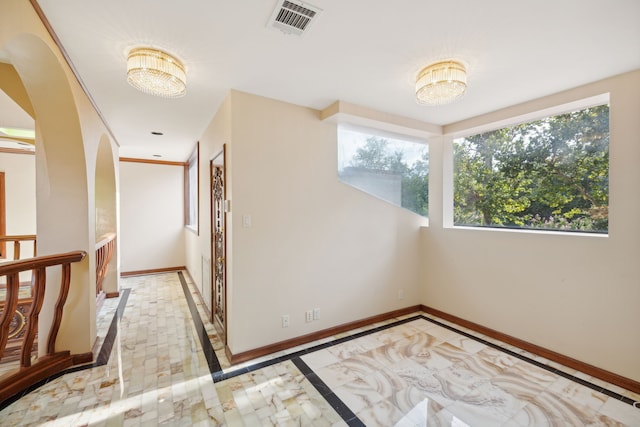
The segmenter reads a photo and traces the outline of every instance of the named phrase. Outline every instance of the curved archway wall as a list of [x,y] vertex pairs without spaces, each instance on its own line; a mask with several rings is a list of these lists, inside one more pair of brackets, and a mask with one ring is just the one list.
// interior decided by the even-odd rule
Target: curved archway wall
[[[0,4],[0,16],[6,17],[0,27],[0,50],[17,71],[31,101],[36,117],[36,185],[38,250],[41,255],[84,249],[88,255],[83,262],[73,265],[71,286],[56,346],[58,350],[67,349],[73,354],[84,354],[91,351],[96,335],[95,298],[95,258],[96,218],[95,197],[96,161],[99,144],[108,131],[90,102],[30,3],[20,0],[3,0]],[[48,277],[48,287],[45,297],[45,307],[55,300],[59,283],[58,277]],[[53,314],[43,310],[38,323],[41,330],[47,330]],[[44,350],[46,337],[40,337],[40,352]],[[108,140],[112,153],[117,150],[114,142]],[[115,176],[117,171],[112,158],[111,172]],[[111,179],[117,187],[116,178]]]
[[[107,135],[103,135],[100,139],[97,153],[95,173],[95,239],[97,244],[106,233],[115,233],[119,235],[118,228],[116,186],[116,177],[114,164],[118,163],[117,162],[113,148]],[[119,291],[118,280],[118,253],[119,239],[117,239],[113,255],[109,265],[108,271],[102,285],[103,290],[107,293],[114,293]]]

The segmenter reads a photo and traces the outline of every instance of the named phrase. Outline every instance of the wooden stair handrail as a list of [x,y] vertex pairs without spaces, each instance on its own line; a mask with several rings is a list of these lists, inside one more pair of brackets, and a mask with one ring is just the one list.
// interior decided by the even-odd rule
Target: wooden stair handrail
[[[55,344],[60,325],[62,320],[63,310],[69,291],[71,275],[71,264],[82,260],[87,256],[85,251],[76,251],[66,253],[43,256],[0,264],[0,276],[7,276],[6,295],[3,311],[0,315],[0,360],[5,350],[9,333],[9,328],[18,302],[19,286],[19,274],[24,271],[34,271],[33,290],[33,299],[28,316],[27,332],[23,338],[20,359],[20,370],[15,373],[8,374],[0,378],[0,403],[44,379],[73,365],[76,358],[67,351],[55,352]],[[45,355],[39,358],[35,364],[31,364],[31,352],[37,332],[39,314],[43,304],[46,286],[46,268],[60,265],[61,269],[61,283],[57,300],[54,306],[52,323],[49,331]]]
[[20,259],[21,251],[21,243],[27,241],[33,241],[33,257],[35,257],[37,253],[36,235],[2,235],[0,238],[0,243],[13,242],[14,244],[13,260],[17,260]]
[[16,241],[14,240],[22,241],[35,240],[37,236],[35,235],[4,235],[0,236],[0,242],[5,241]]
[[102,285],[107,274],[114,250],[115,246],[116,233],[106,233],[99,242],[97,242],[95,246],[96,254],[96,297],[104,297]]
[[18,303],[19,282],[18,272],[7,276],[7,280],[6,289],[7,293],[5,299],[4,307],[3,311],[0,315],[0,361],[4,353],[7,344],[9,332],[9,327]]
[[105,245],[116,238],[116,233],[112,232],[111,233],[107,233],[101,236],[101,240],[97,242],[95,246],[96,250]]
[[[22,343],[20,364],[21,368],[27,367],[31,367],[31,351],[28,350],[32,348],[36,335],[39,315],[44,301],[44,291],[46,284],[46,269],[43,267],[34,270],[34,292],[33,299],[29,313],[27,323],[28,327]],[[52,327],[50,331],[56,329]],[[63,289],[64,287],[64,278],[63,280]],[[3,328],[0,332],[4,332]]]
[[56,265],[79,262],[86,256],[86,252],[82,251],[73,251],[68,253],[49,255],[9,262],[4,264],[0,264],[0,276],[9,275],[24,271],[28,271],[36,269],[40,267],[48,267]]

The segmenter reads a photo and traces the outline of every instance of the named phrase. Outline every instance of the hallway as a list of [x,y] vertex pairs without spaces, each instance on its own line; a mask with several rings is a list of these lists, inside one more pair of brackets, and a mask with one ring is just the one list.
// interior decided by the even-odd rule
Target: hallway
[[98,326],[98,357],[92,367],[79,368],[38,388],[0,410],[0,425],[91,426],[219,425],[236,426],[313,426],[354,425],[383,426],[449,426],[640,425],[640,409],[633,406],[638,395],[481,336],[454,325],[417,313],[307,345],[308,350],[297,348],[239,366],[230,367],[210,324],[197,315],[197,304],[185,297],[185,288],[192,286],[181,272],[123,278],[121,297],[104,302]]

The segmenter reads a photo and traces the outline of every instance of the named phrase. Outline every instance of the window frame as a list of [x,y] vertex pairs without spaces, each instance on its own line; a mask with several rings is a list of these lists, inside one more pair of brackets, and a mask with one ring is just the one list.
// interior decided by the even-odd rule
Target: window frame
[[[198,141],[184,166],[184,224],[187,229],[199,236],[199,212],[200,204],[199,177],[200,173],[199,166],[199,143]],[[192,191],[195,187],[195,198],[191,197]],[[194,215],[193,222],[191,222],[191,214],[192,210]],[[195,177],[190,173],[195,168]]]
[[[444,172],[443,201],[444,213],[443,224],[445,228],[473,230],[488,232],[505,232],[530,233],[556,235],[563,235],[601,237],[608,237],[610,233],[610,223],[606,230],[587,230],[562,229],[491,225],[456,225],[454,216],[455,204],[454,196],[455,190],[455,141],[461,139],[480,134],[512,127],[531,122],[599,106],[605,105],[609,106],[609,114],[610,118],[612,106],[609,92],[596,95],[544,108],[530,112],[483,124],[464,129],[460,128],[444,135],[446,140],[444,155]],[[609,126],[609,138],[611,135],[611,126]],[[609,162],[608,176],[610,177],[610,164]],[[610,206],[610,199],[607,205]]]
[[[425,226],[428,226],[429,216],[429,189],[427,186],[427,195],[426,214],[424,215],[413,210],[406,206],[402,206],[402,202],[395,203],[375,193],[348,182],[342,179],[340,164],[346,160],[342,158],[340,150],[341,139],[340,135],[342,131],[357,133],[363,136],[416,144],[424,147],[429,156],[431,151],[431,147],[429,138],[433,135],[427,135],[423,134],[419,135],[387,130],[376,127],[354,124],[346,122],[341,122],[337,127],[337,139],[336,174],[339,181],[343,184],[348,185],[371,196],[417,215],[425,221]],[[429,177],[431,164],[427,163],[427,177]],[[342,171],[347,167],[344,163]]]

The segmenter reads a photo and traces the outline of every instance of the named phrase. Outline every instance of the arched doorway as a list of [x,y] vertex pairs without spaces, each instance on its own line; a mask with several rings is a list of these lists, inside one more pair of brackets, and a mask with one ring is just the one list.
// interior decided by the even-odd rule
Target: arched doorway
[[[91,254],[89,224],[89,199],[85,151],[76,101],[69,79],[58,58],[47,43],[35,35],[22,33],[5,42],[0,48],[18,73],[33,107],[36,118],[36,185],[38,254],[43,255],[78,250],[84,250]],[[74,266],[69,293],[57,342],[57,347],[70,350],[72,354],[83,354],[90,351],[95,337],[95,293],[91,284],[93,257],[88,258]],[[49,276],[47,282],[51,284],[45,295],[44,307],[53,307],[57,294],[58,278]],[[47,331],[53,315],[50,309],[43,308],[39,320],[39,329]],[[39,351],[43,354],[46,337],[39,337]]]
[[107,135],[103,135],[100,140],[97,152],[95,172],[95,228],[97,276],[96,281],[96,293],[99,300],[105,297],[118,296],[118,273],[119,269],[117,263],[118,256],[117,233],[117,216],[116,179],[114,153],[111,142]]

